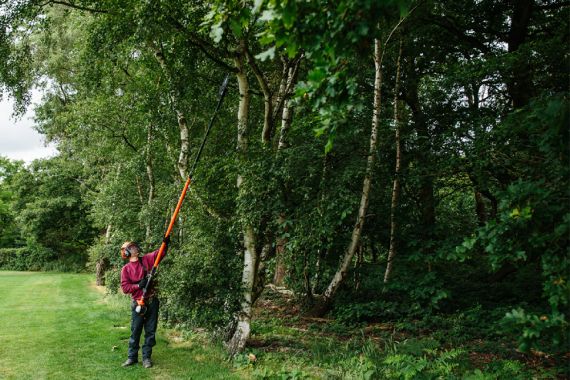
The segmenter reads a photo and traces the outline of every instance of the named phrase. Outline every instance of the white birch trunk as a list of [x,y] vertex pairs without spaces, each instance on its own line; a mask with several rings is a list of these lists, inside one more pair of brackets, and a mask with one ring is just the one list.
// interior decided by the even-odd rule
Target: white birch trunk
[[381,45],[379,40],[375,38],[374,50],[375,72],[373,113],[371,134],[370,137],[370,146],[367,161],[360,204],[357,219],[354,226],[350,243],[342,259],[340,266],[328,286],[323,295],[325,305],[328,304],[344,280],[360,241],[361,234],[364,226],[366,213],[368,206],[372,174],[375,161],[378,129],[380,120],[381,102],[381,85],[382,81],[381,60]]
[[182,181],[185,181],[188,176],[188,171],[189,149],[190,151],[189,142],[189,130],[186,119],[181,111],[176,111],[177,116],[180,134],[180,152],[178,162],[178,168]]
[[272,116],[273,120],[277,120],[278,115],[281,110],[282,105],[285,94],[287,87],[287,82],[289,69],[290,65],[288,59],[282,56],[283,67],[281,77],[279,88],[275,98],[275,105],[273,108],[273,114]]
[[[258,266],[258,255],[256,251],[256,240],[253,228],[250,224],[246,224],[243,228],[244,246],[244,260],[242,276],[242,292],[241,308],[237,316],[237,326],[235,331],[227,346],[229,353],[234,355],[240,352],[244,349],[251,332],[250,326],[252,314],[254,290]],[[249,96],[249,86],[243,62],[243,54],[236,58],[237,76],[240,98],[238,109],[238,125],[237,148],[238,154],[242,159],[247,152],[248,145],[247,136],[248,128]],[[238,173],[237,183],[238,191],[242,191],[243,179],[242,175]],[[244,44],[242,41],[242,53],[244,53]]]
[[[276,107],[280,107],[278,102],[283,102],[282,117],[277,150],[277,154],[288,147],[287,138],[287,134],[291,126],[293,113],[293,108],[290,102],[290,98],[297,79],[297,74],[301,59],[300,57],[294,61],[292,66],[288,64],[288,69],[283,71],[284,78],[282,79],[277,101]],[[276,286],[282,286],[287,270],[284,258],[285,251],[285,247],[287,243],[287,239],[279,237],[276,240],[276,261],[273,282]],[[283,224],[285,220],[284,214],[280,214],[278,221],[279,225]]]
[[399,95],[400,73],[400,66],[402,51],[402,39],[400,39],[400,44],[397,62],[395,83],[394,90],[394,111],[395,133],[396,152],[395,175],[393,183],[391,205],[391,211],[390,220],[391,224],[390,233],[390,243],[389,250],[384,278],[384,284],[388,283],[392,271],[394,258],[397,253],[397,227],[396,212],[398,207],[400,191],[401,154],[400,122],[399,109]]
[[[145,160],[147,176],[149,183],[149,188],[147,202],[148,207],[150,208],[154,199],[155,187],[155,182],[153,166],[152,157],[152,151],[151,144],[152,146],[153,129],[152,125],[149,124],[147,134],[147,145],[145,155]],[[150,243],[151,235],[151,223],[150,218],[146,223],[146,229],[145,240],[148,245]]]
[[165,75],[170,87],[169,98],[174,111],[177,117],[177,121],[180,135],[180,151],[178,161],[178,171],[183,182],[187,179],[188,175],[189,145],[189,130],[186,118],[180,104],[180,95],[176,88],[175,84],[174,84],[170,70],[167,65],[163,54],[160,49],[155,47],[155,56]]
[[267,80],[259,68],[254,58],[249,51],[246,44],[242,41],[241,49],[246,56],[254,74],[261,88],[264,98],[264,122],[261,139],[262,143],[266,144],[270,144],[273,127],[273,110],[272,93]]
[[293,109],[291,105],[290,98],[292,94],[293,88],[297,80],[297,75],[301,60],[302,57],[299,57],[295,62],[293,66],[289,67],[285,89],[285,93],[283,98],[283,102],[282,119],[279,139],[278,146],[278,151],[282,150],[288,146],[286,136],[291,126],[292,121]]
[[137,192],[141,206],[145,205],[144,204],[144,199],[141,181],[138,175],[135,178],[136,182]]

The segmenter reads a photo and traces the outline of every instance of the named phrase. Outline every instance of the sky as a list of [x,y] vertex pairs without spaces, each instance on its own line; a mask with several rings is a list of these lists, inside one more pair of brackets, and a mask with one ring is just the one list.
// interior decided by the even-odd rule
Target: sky
[[[4,156],[14,160],[22,160],[29,163],[35,159],[51,157],[57,154],[57,150],[53,144],[46,146],[42,135],[37,132],[32,128],[33,124],[33,106],[30,106],[26,114],[18,119],[12,118],[13,106],[13,102],[5,96],[0,101],[0,156]],[[41,96],[38,92],[33,92],[32,97],[32,102],[38,102]]]

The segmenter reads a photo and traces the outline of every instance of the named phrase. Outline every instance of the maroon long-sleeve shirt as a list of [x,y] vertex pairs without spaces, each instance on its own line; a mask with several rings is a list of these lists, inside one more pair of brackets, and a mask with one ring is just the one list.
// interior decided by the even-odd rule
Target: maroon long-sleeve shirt
[[[126,294],[131,294],[132,299],[136,300],[140,299],[143,293],[142,289],[138,287],[138,284],[145,274],[150,272],[158,254],[158,250],[142,256],[138,261],[129,262],[122,268],[121,275],[121,285],[122,291]],[[154,286],[154,280],[147,292],[146,296],[147,298],[154,295],[155,291]]]

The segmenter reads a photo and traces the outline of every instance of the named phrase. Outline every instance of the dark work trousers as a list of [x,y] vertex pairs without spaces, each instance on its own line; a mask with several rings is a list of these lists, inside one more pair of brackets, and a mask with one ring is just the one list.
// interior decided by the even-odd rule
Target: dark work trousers
[[141,316],[135,311],[136,301],[133,301],[131,305],[132,312],[131,327],[131,335],[129,340],[128,357],[134,360],[138,360],[138,354],[140,338],[144,327],[145,334],[144,343],[142,347],[142,359],[150,359],[152,354],[152,347],[157,343],[155,338],[158,322],[159,306],[159,302],[158,298],[154,297],[146,302],[147,310],[143,316]]

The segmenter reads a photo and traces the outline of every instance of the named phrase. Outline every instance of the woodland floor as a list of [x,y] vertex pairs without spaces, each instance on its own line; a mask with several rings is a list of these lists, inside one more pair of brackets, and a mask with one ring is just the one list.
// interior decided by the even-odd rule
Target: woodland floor
[[[570,379],[570,353],[555,357],[536,351],[525,354],[518,351],[514,339],[497,333],[489,334],[490,327],[484,326],[489,321],[471,320],[462,315],[438,316],[430,323],[425,320],[404,320],[388,322],[364,322],[346,325],[331,318],[316,318],[304,317],[298,301],[291,295],[269,288],[257,304],[251,338],[248,344],[248,350],[256,355],[258,362],[252,364],[259,367],[254,373],[274,375],[279,374],[295,374],[312,378],[371,378],[406,378],[431,379],[435,378],[466,379]],[[445,353],[458,353],[451,356]]]

